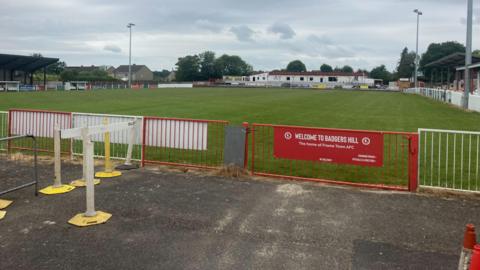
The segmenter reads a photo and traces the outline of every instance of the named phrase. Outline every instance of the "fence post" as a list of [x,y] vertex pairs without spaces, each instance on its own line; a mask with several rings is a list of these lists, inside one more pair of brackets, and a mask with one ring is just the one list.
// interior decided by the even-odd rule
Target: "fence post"
[[252,176],[254,174],[254,170],[255,154],[255,135],[254,137],[255,129],[255,124],[253,124],[251,129],[250,130],[252,137],[252,148],[251,155],[252,153],[251,164],[251,172]]
[[418,188],[418,134],[414,134],[416,135],[411,135],[409,138],[409,155],[408,159],[409,165],[409,169],[408,173],[409,179],[408,190],[411,192],[416,192]]
[[[11,137],[12,131],[11,133],[12,127],[11,128],[12,122],[12,120],[11,122],[12,114],[10,109],[8,112],[8,126],[7,137]],[[7,142],[7,153],[10,153],[11,145],[11,143],[9,139]]]
[[245,137],[245,143],[244,160],[244,169],[247,170],[248,168],[248,142],[249,144],[248,134],[250,133],[249,124],[248,122],[243,122],[242,124],[245,129],[246,134]]
[[147,117],[143,117],[143,121],[142,121],[143,126],[142,131],[142,143],[141,160],[141,167],[144,167],[145,165],[145,160],[146,142],[146,132],[147,134],[146,124],[148,119]]

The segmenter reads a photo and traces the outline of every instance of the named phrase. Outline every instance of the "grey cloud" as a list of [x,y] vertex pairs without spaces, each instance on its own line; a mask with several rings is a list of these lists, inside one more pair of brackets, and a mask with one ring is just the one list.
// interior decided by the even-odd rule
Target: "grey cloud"
[[239,41],[246,42],[252,42],[253,40],[254,31],[250,28],[248,26],[242,25],[241,26],[237,26],[231,27],[230,32],[231,32],[236,36]]
[[307,38],[308,41],[310,42],[319,44],[324,45],[329,45],[333,44],[333,41],[331,39],[324,35],[320,36],[314,35],[309,35]]
[[293,38],[296,34],[294,30],[287,24],[286,23],[276,22],[268,28],[268,31],[275,34],[279,34],[281,39],[289,39]]
[[119,47],[115,45],[105,45],[104,48],[105,51],[107,51],[115,53],[121,53],[122,51],[123,50]]
[[[473,23],[476,24],[480,25],[480,8],[475,8],[473,12]],[[468,24],[467,23],[467,21],[466,17],[462,17],[460,20],[460,23],[464,25]]]
[[[44,1],[17,0],[4,2],[0,11],[0,24],[10,26],[0,29],[3,52],[26,54],[37,52],[54,57],[59,57],[70,65],[109,64],[116,65],[125,63],[125,59],[102,46],[115,44],[126,49],[128,45],[128,30],[125,26],[129,21],[134,22],[134,57],[154,69],[173,67],[178,57],[207,50],[213,50],[220,54],[224,53],[241,55],[256,68],[271,69],[283,67],[283,63],[295,58],[309,59],[316,68],[316,62],[326,59],[333,64],[360,61],[368,66],[384,64],[392,68],[396,65],[401,49],[406,46],[414,47],[416,21],[413,9],[418,8],[426,13],[421,19],[421,29],[420,50],[424,51],[429,43],[450,40],[464,41],[464,29],[459,23],[466,13],[466,1],[454,0],[340,0],[334,1],[320,0],[305,0],[300,3],[288,0],[262,0],[261,5],[268,8],[268,12],[258,6],[258,0],[244,0],[240,3],[233,0],[136,0],[54,0]],[[261,29],[277,35],[280,39],[274,40],[261,36],[255,29]],[[475,30],[478,33],[480,11],[477,6]],[[71,10],[75,10],[75,16],[71,16]]]
[[211,22],[210,20],[204,19],[200,19],[196,21],[195,24],[197,27],[198,28],[202,30],[206,30],[217,33],[222,31],[223,27],[220,24]]
[[305,40],[296,42],[290,48],[294,51],[301,54],[307,55],[311,57],[319,57],[329,59],[350,58],[355,57],[354,51],[348,47],[344,45],[339,44],[333,41],[329,37],[325,36],[309,35]]

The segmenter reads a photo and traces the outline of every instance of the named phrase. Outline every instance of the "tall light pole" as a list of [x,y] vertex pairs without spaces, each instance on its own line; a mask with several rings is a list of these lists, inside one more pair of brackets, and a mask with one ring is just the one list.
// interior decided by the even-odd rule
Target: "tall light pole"
[[470,66],[472,63],[472,39],[473,17],[473,0],[468,0],[467,15],[467,24],[466,47],[466,51],[465,68],[464,85],[463,108],[468,110],[469,97],[471,85],[470,76]]
[[416,41],[416,48],[415,65],[415,69],[414,80],[415,88],[418,88],[418,74],[419,56],[418,52],[419,42],[419,20],[421,15],[423,15],[423,14],[419,9],[415,9],[414,12],[415,13],[417,14],[417,22]]
[[128,78],[128,87],[131,88],[131,78],[132,80],[131,71],[131,54],[132,36],[132,27],[136,25],[132,23],[128,23],[127,26],[128,29],[129,27],[129,61]]

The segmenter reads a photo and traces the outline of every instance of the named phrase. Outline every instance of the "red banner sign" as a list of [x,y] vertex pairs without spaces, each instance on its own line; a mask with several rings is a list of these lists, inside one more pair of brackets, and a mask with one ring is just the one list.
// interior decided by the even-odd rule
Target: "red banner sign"
[[383,137],[382,133],[376,132],[354,131],[326,129],[283,127],[275,127],[274,132],[274,157],[297,160],[310,160],[333,163],[383,167],[383,154],[384,150]]

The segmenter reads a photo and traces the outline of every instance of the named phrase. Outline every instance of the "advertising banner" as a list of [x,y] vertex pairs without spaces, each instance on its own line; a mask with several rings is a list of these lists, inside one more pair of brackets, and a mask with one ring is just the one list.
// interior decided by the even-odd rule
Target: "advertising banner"
[[298,160],[309,160],[332,163],[379,167],[383,166],[383,154],[384,150],[383,133],[377,132],[341,130],[291,127],[274,127],[274,157],[279,158]]

